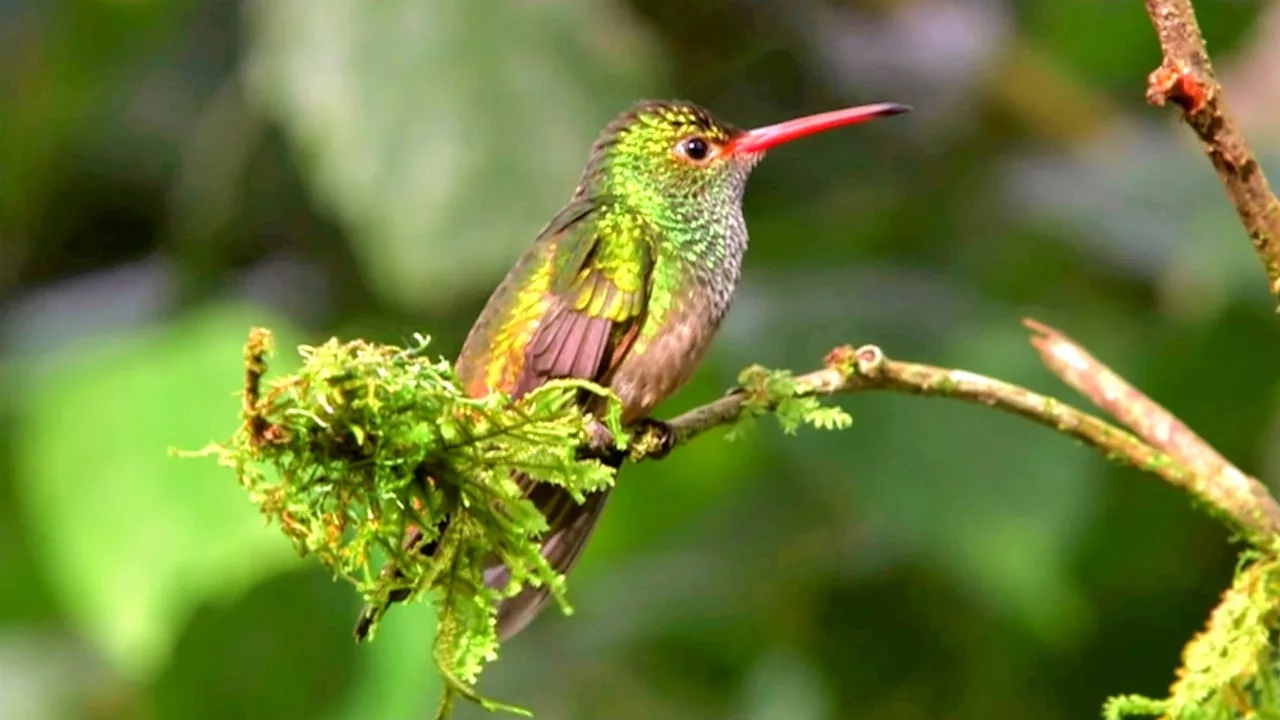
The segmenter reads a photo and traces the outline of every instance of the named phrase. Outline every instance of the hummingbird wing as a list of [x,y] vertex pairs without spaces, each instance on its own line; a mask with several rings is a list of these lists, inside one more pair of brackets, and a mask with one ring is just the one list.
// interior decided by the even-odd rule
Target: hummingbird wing
[[[595,207],[563,227],[549,226],[548,242],[555,245],[555,268],[551,278],[546,308],[530,340],[512,393],[517,397],[553,378],[580,378],[606,384],[636,338],[644,318],[656,252],[654,238],[647,223]],[[542,539],[542,553],[559,573],[568,574],[575,566],[607,501],[608,491],[592,493],[579,505],[564,488],[517,478],[529,498],[547,519],[549,529]],[[504,640],[520,631],[539,613],[549,597],[546,588],[527,588],[517,595],[503,600],[498,611],[498,633]],[[487,585],[503,588],[509,580],[508,570],[499,564],[485,572]]]
[[[507,391],[517,398],[553,378],[580,378],[606,384],[635,340],[644,319],[656,255],[656,236],[651,226],[641,218],[581,196],[565,207],[548,225],[496,289],[469,334],[454,369],[469,394],[479,397],[494,391]],[[608,491],[589,494],[581,505],[564,489],[517,475],[522,490],[547,519],[548,530],[542,539],[542,553],[559,573],[569,574],[581,554],[607,501]],[[504,640],[524,628],[544,607],[549,593],[543,588],[527,588],[514,597],[504,599],[499,606],[497,633]],[[362,640],[386,608],[386,604],[366,607],[356,627],[356,637]],[[485,583],[496,588],[506,587],[510,577],[507,567],[497,563],[485,571]],[[405,546],[416,546],[422,531],[413,529]],[[408,596],[403,591],[390,598],[393,603]],[[425,555],[434,553],[433,544],[420,548]]]
[[645,309],[655,254],[652,230],[639,218],[633,220],[595,201],[579,198],[569,204],[548,224],[494,292],[468,336],[455,367],[468,393],[477,397],[501,390],[518,397],[552,378],[573,376],[605,383],[638,332]]
[[656,251],[645,223],[637,221],[632,232],[617,232],[613,226],[625,224],[606,215],[600,218],[597,213],[582,216],[547,240],[556,246],[553,270],[542,316],[526,347],[524,360],[511,392],[517,397],[553,378],[578,378],[605,383],[638,333],[644,314]]

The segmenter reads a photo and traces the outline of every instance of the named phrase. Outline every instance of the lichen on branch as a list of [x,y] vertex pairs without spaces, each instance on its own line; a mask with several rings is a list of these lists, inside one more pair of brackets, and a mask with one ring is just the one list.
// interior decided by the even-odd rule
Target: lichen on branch
[[[527,586],[548,586],[565,611],[564,580],[541,555],[538,539],[547,527],[545,518],[522,493],[512,476],[517,473],[566,487],[578,497],[611,485],[614,471],[598,461],[579,458],[593,421],[602,421],[625,443],[616,400],[601,419],[590,418],[579,409],[580,393],[610,394],[592,383],[565,380],[548,383],[515,402],[500,393],[477,399],[466,395],[447,361],[427,357],[428,338],[420,337],[408,349],[357,341],[300,348],[302,367],[263,385],[272,336],[256,328],[246,343],[242,422],[230,441],[203,449],[234,470],[255,504],[289,538],[302,556],[315,556],[338,577],[352,584],[368,603],[384,602],[391,593],[408,593],[409,602],[431,593],[438,615],[436,659],[451,691],[496,708],[471,690],[484,665],[496,657],[498,642],[495,627],[499,592],[483,584],[483,569],[497,560],[511,570],[511,583],[501,592],[512,595]],[[417,528],[436,551],[427,555],[402,543],[409,528]],[[399,573],[379,572],[388,563]]]

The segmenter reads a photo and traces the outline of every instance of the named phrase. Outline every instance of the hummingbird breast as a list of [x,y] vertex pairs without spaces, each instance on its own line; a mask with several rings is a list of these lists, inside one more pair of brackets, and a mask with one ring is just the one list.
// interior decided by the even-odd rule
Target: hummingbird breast
[[707,302],[689,299],[651,336],[643,347],[636,348],[623,359],[613,375],[610,386],[623,403],[623,423],[630,423],[645,417],[661,402],[686,384],[703,359],[718,329],[721,318],[715,316]]
[[622,402],[624,424],[646,417],[660,403],[685,385],[702,362],[716,335],[729,308],[738,281],[746,243],[745,225],[740,222],[730,224],[727,238],[721,233],[714,242],[698,247],[688,245],[671,249],[658,258],[646,316],[635,345],[620,362],[609,383]]

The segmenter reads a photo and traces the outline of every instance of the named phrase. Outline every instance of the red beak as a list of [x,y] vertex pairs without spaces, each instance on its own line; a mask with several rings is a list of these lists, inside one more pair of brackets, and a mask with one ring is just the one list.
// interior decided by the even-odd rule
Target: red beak
[[856,124],[877,118],[909,112],[912,108],[906,105],[891,103],[882,103],[843,109],[795,119],[747,131],[734,139],[728,148],[735,153],[757,153],[786,142],[830,129]]

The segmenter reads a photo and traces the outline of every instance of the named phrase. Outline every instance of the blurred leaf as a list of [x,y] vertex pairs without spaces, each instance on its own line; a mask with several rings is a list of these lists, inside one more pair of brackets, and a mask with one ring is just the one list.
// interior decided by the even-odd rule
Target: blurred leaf
[[578,0],[475,2],[461,0],[260,0],[251,4],[250,91],[259,103],[284,123],[309,169],[316,194],[345,220],[352,233],[358,258],[380,291],[397,302],[419,306],[443,301],[473,285],[493,282],[571,193],[592,139],[606,120],[632,103],[654,70],[647,41],[613,2]]
[[[275,720],[322,717],[356,688],[359,647],[353,641],[351,630],[357,611],[356,598],[347,585],[333,582],[332,576],[316,563],[308,563],[262,582],[232,601],[202,606],[182,631],[169,662],[149,683],[153,718],[180,718],[184,720]],[[408,715],[374,715],[367,717],[424,717]]]
[[[1131,79],[1134,67],[1141,67],[1143,62],[1156,63],[1158,59],[1151,36],[1150,22],[1139,6],[1105,2],[1077,2],[1073,3],[1039,2],[1030,5],[1026,13],[1028,32],[1033,38],[1045,41],[1053,53],[1071,69],[1093,83],[1115,83],[1121,79]],[[1107,52],[1098,52],[1099,47],[1107,47]]]
[[763,656],[756,664],[746,681],[741,704],[740,717],[750,720],[814,720],[831,716],[831,703],[820,673],[806,659],[779,653]]
[[25,421],[18,429],[16,467],[33,547],[61,603],[89,637],[129,675],[146,676],[165,660],[175,636],[197,606],[210,600],[233,598],[257,581],[292,564],[293,550],[256,512],[228,470],[213,463],[169,458],[168,447],[195,448],[230,435],[237,423],[242,343],[250,324],[263,323],[278,328],[286,347],[299,337],[278,317],[249,307],[220,307],[191,316],[170,326],[129,333],[64,352],[28,369],[19,393]]
[[[1058,229],[1083,252],[1098,258],[1110,268],[1134,279],[1152,280],[1161,285],[1171,312],[1186,317],[1214,317],[1226,302],[1239,298],[1252,301],[1265,299],[1265,284],[1258,282],[1260,266],[1243,235],[1239,222],[1211,167],[1200,156],[1182,127],[1127,127],[1101,139],[1084,153],[1023,156],[1012,167],[1005,187],[1015,211]],[[1261,160],[1265,166],[1274,155],[1263,149]]]

